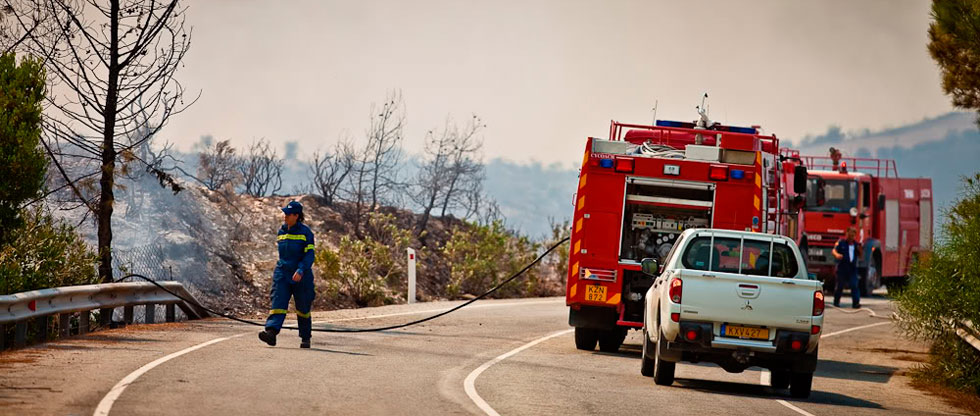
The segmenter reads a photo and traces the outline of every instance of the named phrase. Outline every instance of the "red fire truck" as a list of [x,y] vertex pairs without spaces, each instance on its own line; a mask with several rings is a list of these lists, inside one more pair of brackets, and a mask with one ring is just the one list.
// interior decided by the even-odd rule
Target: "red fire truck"
[[654,280],[640,272],[642,258],[664,258],[681,232],[687,228],[707,227],[786,234],[795,237],[800,228],[792,213],[803,203],[806,186],[806,170],[797,159],[779,157],[779,141],[775,136],[761,135],[756,127],[705,126],[685,122],[657,121],[654,126],[623,124],[613,121],[608,139],[588,138],[575,199],[566,297],[570,325],[575,327],[575,342],[578,349],[593,350],[598,342],[601,351],[613,352],[619,349],[629,328],[642,328],[644,296]]
[[831,252],[848,227],[856,227],[859,239],[864,248],[864,255],[859,261],[860,290],[864,296],[882,285],[904,284],[912,259],[932,248],[933,209],[931,178],[899,178],[894,160],[866,158],[843,157],[832,147],[830,156],[800,156],[801,161],[809,168],[808,195],[805,207],[805,231],[808,242],[808,269],[824,281],[826,289],[833,289],[836,279],[834,268],[836,262]]

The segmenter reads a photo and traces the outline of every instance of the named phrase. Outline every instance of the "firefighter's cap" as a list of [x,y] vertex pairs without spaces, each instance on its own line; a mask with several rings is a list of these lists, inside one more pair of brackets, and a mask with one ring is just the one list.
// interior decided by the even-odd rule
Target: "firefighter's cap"
[[301,203],[292,199],[286,206],[280,209],[286,214],[301,214],[303,211],[303,207]]

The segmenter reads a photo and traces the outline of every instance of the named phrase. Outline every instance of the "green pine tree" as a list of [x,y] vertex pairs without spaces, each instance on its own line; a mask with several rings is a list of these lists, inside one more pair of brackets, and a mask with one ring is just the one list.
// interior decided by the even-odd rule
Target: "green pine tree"
[[977,123],[980,127],[980,0],[934,0],[932,6],[932,16],[934,20],[930,25],[928,33],[930,41],[928,49],[932,57],[938,64],[942,72],[942,85],[944,92],[952,96],[953,104],[958,107],[978,111]]
[[10,233],[24,223],[19,208],[25,202],[38,196],[42,187],[46,170],[46,159],[40,147],[42,102],[45,96],[45,72],[40,60],[29,58],[21,59],[19,66],[13,53],[0,55],[0,179],[0,221],[0,243],[7,243],[11,237]]

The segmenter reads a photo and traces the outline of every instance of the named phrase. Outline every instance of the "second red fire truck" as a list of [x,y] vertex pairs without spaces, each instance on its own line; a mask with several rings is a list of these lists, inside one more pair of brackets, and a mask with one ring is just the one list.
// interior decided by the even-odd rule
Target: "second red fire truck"
[[779,142],[775,136],[760,134],[758,127],[739,127],[700,123],[657,121],[654,126],[624,124],[612,122],[608,139],[592,138],[587,139],[574,206],[566,302],[570,309],[569,322],[575,329],[575,342],[578,349],[592,350],[598,345],[602,351],[612,352],[619,349],[629,328],[642,328],[644,296],[654,280],[641,272],[640,261],[644,258],[664,258],[681,232],[688,228],[714,228],[777,233],[797,238],[801,228],[796,213],[804,201],[807,173],[799,158],[780,157]]
[[[825,282],[825,289],[833,290],[835,281],[834,267],[836,262],[831,252],[848,227],[855,227],[865,253],[859,260],[860,289],[865,296],[881,285],[903,284],[913,259],[921,253],[932,249],[933,208],[931,178],[899,178],[894,160],[844,157],[832,147],[829,156],[800,156],[801,161],[810,169],[808,185],[810,189],[805,208],[805,230],[808,241],[808,269]],[[796,153],[784,150],[784,154]]]

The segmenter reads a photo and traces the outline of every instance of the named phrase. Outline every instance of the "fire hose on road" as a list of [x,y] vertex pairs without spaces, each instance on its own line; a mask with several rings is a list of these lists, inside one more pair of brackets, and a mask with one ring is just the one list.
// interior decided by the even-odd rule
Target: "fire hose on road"
[[[371,328],[311,328],[314,332],[348,333],[377,332],[404,328],[422,323],[450,314],[492,294],[504,286],[522,275],[555,249],[562,244],[568,241],[568,236],[553,245],[519,271],[487,291],[474,298],[443,312],[420,319],[400,324]],[[115,281],[118,282],[131,277],[144,280],[189,304],[199,307],[214,315],[246,324],[262,327],[266,324],[240,318],[232,315],[216,311],[186,297],[172,291],[155,281],[141,274],[131,273]],[[283,326],[281,329],[298,330],[298,326]]]

